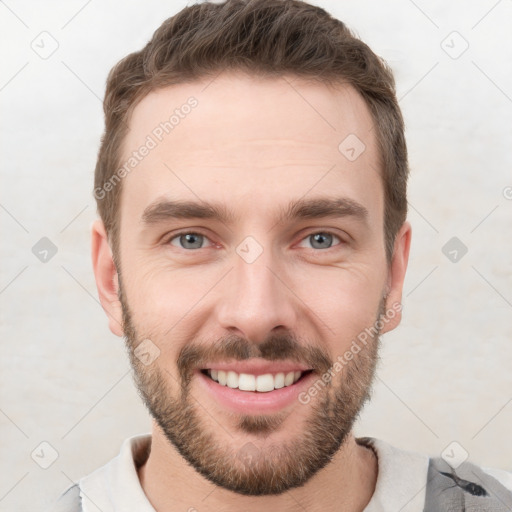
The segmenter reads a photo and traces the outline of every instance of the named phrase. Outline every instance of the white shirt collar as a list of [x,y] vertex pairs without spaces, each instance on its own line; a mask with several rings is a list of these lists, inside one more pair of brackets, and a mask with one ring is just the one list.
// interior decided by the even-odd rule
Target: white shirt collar
[[368,444],[375,449],[378,460],[378,473],[375,491],[364,512],[423,512],[424,508],[429,460],[429,456],[397,448],[382,440],[375,438],[359,438],[359,441],[365,440],[364,444]]
[[[155,512],[140,484],[137,471],[136,462],[144,459],[150,446],[151,434],[147,433],[128,438],[123,443],[119,454],[105,465],[79,481],[83,512],[96,512],[99,508],[103,512]],[[364,512],[423,512],[429,457],[424,455],[399,449],[382,440],[367,437],[358,439],[374,448],[378,458],[378,473],[375,491]]]
[[151,438],[151,434],[141,434],[128,438],[123,442],[119,455],[89,475],[80,479],[79,483],[83,512],[96,512],[100,510],[104,512],[127,512],[131,511],[144,512],[155,512],[141,486],[138,476],[135,461],[148,448]]

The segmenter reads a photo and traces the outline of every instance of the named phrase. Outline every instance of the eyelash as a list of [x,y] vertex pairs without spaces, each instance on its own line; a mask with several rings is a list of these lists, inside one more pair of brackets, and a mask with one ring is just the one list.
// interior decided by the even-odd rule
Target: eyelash
[[[323,230],[319,231],[315,231],[311,232],[303,237],[300,241],[301,242],[316,234],[322,234],[331,235],[336,238],[341,242],[326,249],[318,249],[312,248],[310,249],[316,252],[326,252],[337,247],[346,243],[340,236],[331,231]],[[165,245],[172,245],[171,242],[176,239],[183,235],[190,234],[199,235],[204,237],[213,243],[206,234],[200,231],[185,230],[180,232],[172,234],[172,237],[166,239]],[[189,252],[193,252],[205,248],[193,249],[186,249],[182,247],[176,247],[179,249]]]

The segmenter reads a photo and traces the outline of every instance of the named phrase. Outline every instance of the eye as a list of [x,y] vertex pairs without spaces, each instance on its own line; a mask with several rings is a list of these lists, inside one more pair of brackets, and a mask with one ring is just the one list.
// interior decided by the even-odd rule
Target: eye
[[311,241],[311,246],[315,249],[323,249],[323,250],[331,248],[333,245],[333,240],[336,239],[341,243],[342,241],[339,237],[329,232],[316,232],[318,233],[313,233],[304,238],[301,242],[302,243],[305,241]]
[[[208,242],[209,245],[213,245],[206,235],[196,232],[191,232],[189,231],[176,234],[166,242],[178,248],[189,250],[205,248],[204,242]],[[323,231],[321,232],[312,233],[303,239],[299,245],[300,247],[306,241],[310,241],[312,249],[317,249],[326,250],[344,242],[338,236],[329,232]],[[333,243],[336,239],[339,243]]]
[[193,232],[183,232],[175,235],[167,242],[174,246],[184,249],[199,249],[203,248],[203,242],[210,240],[204,235],[199,233]]

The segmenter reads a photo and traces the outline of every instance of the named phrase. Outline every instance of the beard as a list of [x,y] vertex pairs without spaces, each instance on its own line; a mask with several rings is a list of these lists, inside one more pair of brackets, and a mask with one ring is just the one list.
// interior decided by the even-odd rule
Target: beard
[[[304,364],[313,369],[319,381],[334,363],[326,352],[319,348],[301,344],[289,333],[273,334],[260,344],[251,343],[243,338],[231,335],[205,346],[191,342],[184,345],[177,357],[177,376],[158,366],[156,361],[146,367],[136,356],[134,350],[144,339],[137,330],[119,279],[120,300],[122,305],[124,334],[136,385],[143,402],[170,444],[202,476],[217,486],[247,496],[279,495],[293,488],[301,486],[329,463],[346,440],[365,403],[371,399],[371,390],[378,359],[380,329],[343,368],[334,381],[329,381],[307,405],[300,403],[296,407],[310,407],[301,435],[284,442],[259,442],[279,430],[282,424],[296,409],[269,414],[229,414],[229,418],[236,422],[237,431],[252,436],[256,444],[249,441],[238,448],[227,426],[214,418],[204,407],[206,398],[194,396],[191,392],[191,383],[195,373],[204,363],[231,359],[238,360],[260,357],[270,361],[289,360]],[[376,322],[385,312],[385,296],[380,304]],[[180,391],[174,397],[169,384],[173,379]],[[162,339],[159,345],[164,350],[170,345],[170,339]],[[223,440],[227,432],[231,439]]]

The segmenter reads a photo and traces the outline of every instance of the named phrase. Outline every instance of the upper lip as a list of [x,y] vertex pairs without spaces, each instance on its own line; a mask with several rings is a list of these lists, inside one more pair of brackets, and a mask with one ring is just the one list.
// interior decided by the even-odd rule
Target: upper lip
[[261,359],[251,359],[251,360],[227,362],[206,363],[201,369],[211,369],[225,371],[233,371],[239,374],[242,373],[257,375],[269,374],[286,373],[293,371],[305,371],[312,370],[312,367],[292,361],[268,361]]

